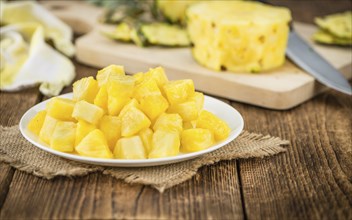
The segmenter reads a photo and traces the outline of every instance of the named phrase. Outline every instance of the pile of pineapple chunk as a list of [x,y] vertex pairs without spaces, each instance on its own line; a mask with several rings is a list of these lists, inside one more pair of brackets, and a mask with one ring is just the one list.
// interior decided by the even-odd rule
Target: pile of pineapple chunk
[[212,113],[203,109],[204,95],[199,92],[195,92],[194,83],[191,79],[169,81],[162,67],[151,69],[145,73],[137,73],[132,76],[126,75],[123,66],[111,65],[97,72],[96,80],[92,77],[83,78],[73,83],[73,99],[55,97],[49,100],[45,110],[38,112],[31,120],[28,125],[28,130],[39,137],[39,140],[47,144],[53,149],[64,152],[74,153],[83,156],[98,158],[136,159],[157,158],[175,156],[181,153],[194,152],[208,148],[216,142],[228,138],[230,131],[229,125]]

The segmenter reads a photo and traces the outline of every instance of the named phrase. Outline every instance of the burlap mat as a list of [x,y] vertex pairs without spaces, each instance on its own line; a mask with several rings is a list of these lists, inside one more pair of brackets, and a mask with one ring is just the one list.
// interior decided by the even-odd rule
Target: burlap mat
[[21,136],[18,126],[6,127],[1,126],[0,139],[0,161],[8,163],[13,167],[25,172],[49,179],[58,176],[82,176],[92,172],[100,172],[128,182],[149,185],[162,192],[166,189],[185,181],[195,175],[198,169],[203,166],[213,164],[221,160],[225,160],[260,157],[270,156],[285,151],[282,145],[288,145],[289,142],[280,138],[251,133],[245,131],[236,139],[227,145],[217,150],[192,160],[169,165],[140,168],[114,168],[89,165],[72,161],[50,154],[34,146]]

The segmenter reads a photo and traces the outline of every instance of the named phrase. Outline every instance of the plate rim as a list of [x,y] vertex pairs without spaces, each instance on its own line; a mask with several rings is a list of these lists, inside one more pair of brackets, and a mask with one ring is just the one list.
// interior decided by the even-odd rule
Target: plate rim
[[[22,116],[19,123],[19,126],[21,134],[24,138],[36,147],[51,154],[74,161],[78,161],[87,164],[94,164],[104,166],[129,167],[143,167],[163,165],[170,164],[192,159],[219,149],[225,146],[232,141],[238,137],[241,133],[244,127],[244,121],[242,115],[232,106],[220,100],[210,96],[204,94],[204,98],[213,101],[220,102],[224,105],[232,109],[237,116],[235,117],[239,119],[239,126],[234,129],[228,138],[206,149],[200,151],[188,153],[180,154],[175,156],[159,158],[147,159],[110,159],[87,157],[63,152],[55,150],[36,141],[31,138],[26,134],[27,124],[24,123],[25,119],[29,117],[28,114],[29,114],[41,105],[45,105],[50,99],[40,102],[28,109]],[[73,92],[55,96],[57,97],[68,98],[72,97]]]

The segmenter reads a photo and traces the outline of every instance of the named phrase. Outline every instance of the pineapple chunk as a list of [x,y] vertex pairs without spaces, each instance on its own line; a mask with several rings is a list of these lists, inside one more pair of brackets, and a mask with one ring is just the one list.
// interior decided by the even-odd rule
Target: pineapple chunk
[[189,129],[196,128],[196,120],[191,121],[183,122],[183,130]]
[[147,96],[154,95],[161,95],[161,92],[155,80],[151,78],[146,78],[138,85],[137,85],[134,91],[134,95],[133,95],[139,102],[143,97]]
[[182,119],[179,114],[170,114],[164,113],[158,117],[153,127],[153,129],[154,131],[159,130],[174,131],[178,133],[180,133],[181,132],[183,128],[183,124]]
[[103,85],[99,90],[94,100],[94,104],[98,106],[103,109],[107,114],[108,110],[108,96],[107,89],[106,85]]
[[206,67],[219,71],[222,70],[228,70],[236,72],[258,72],[274,68],[282,65],[285,60],[285,51],[287,43],[289,30],[288,24],[291,19],[290,11],[287,8],[271,6],[257,2],[247,1],[205,1],[200,3],[191,5],[186,12],[187,16],[187,27],[190,39],[193,43],[192,53],[195,60]]
[[77,101],[84,100],[90,103],[93,103],[97,93],[99,89],[97,81],[92,77],[90,76],[91,77],[86,77],[81,79],[77,81],[73,84],[73,100]]
[[197,120],[196,125],[197,128],[201,128],[208,129],[213,132],[216,141],[219,141],[227,138],[230,134],[231,130],[225,121],[224,121],[212,113],[208,111],[204,110],[202,110]]
[[155,68],[151,68],[146,74],[145,72],[145,77],[147,78],[151,78],[155,80],[159,88],[161,89],[165,83],[166,84],[168,81],[168,79],[163,68],[161,67],[157,67]]
[[78,120],[84,120],[89,123],[94,124],[96,125],[104,114],[104,110],[97,106],[93,104],[91,104],[83,100],[78,102],[77,102],[74,107],[73,114],[72,112],[72,117],[76,118]]
[[135,73],[133,76],[133,77],[135,80],[135,84],[137,85],[141,83],[142,81],[143,83],[144,77],[145,76],[143,72],[137,72],[139,73]]
[[75,105],[75,102],[69,99],[55,97],[51,99],[47,105],[46,109],[48,115],[55,118],[59,120],[66,121],[74,121],[76,120],[72,117],[72,113]]
[[163,90],[170,104],[171,105],[172,105],[184,102],[190,97],[194,95],[195,90],[193,82],[191,79],[186,79],[184,80],[180,80],[172,81],[168,83],[163,86]]
[[204,105],[204,94],[200,92],[195,92],[193,96],[190,96],[189,100],[194,101],[195,101],[196,104],[199,112],[200,111],[203,109]]
[[92,131],[96,129],[96,126],[87,122],[83,120],[79,120],[77,124],[76,131],[75,142],[75,146],[76,146],[80,143],[82,139]]
[[113,155],[109,147],[104,135],[99,129],[96,129],[92,131],[85,137],[82,140],[75,148],[75,149],[79,155],[96,158],[104,158],[108,159],[113,158]]
[[98,71],[96,76],[99,87],[101,87],[107,83],[111,77],[118,75],[125,75],[124,67],[119,65],[110,65]]
[[56,125],[51,138],[50,141],[50,147],[56,150],[63,152],[73,152],[74,150],[75,141],[76,129],[76,124],[73,122],[58,121]]
[[119,139],[115,147],[114,152],[114,156],[115,158],[124,159],[145,159],[147,158],[145,149],[142,142],[141,138],[138,136],[134,136],[130,137],[124,138]]
[[152,143],[153,133],[152,129],[148,128],[144,129],[139,132],[139,135],[142,141],[147,153],[149,154],[150,150],[151,152],[152,147]]
[[214,139],[213,135],[211,131],[207,129],[195,128],[191,129],[189,129],[182,131],[181,136],[181,151],[184,152],[194,152],[198,151],[203,150],[209,147],[214,143]]
[[27,129],[33,133],[34,134],[38,136],[39,136],[40,131],[43,125],[46,115],[47,114],[45,110],[41,110],[43,111],[39,111],[30,121],[27,126]]
[[127,137],[132,136],[136,134],[141,130],[149,127],[151,123],[151,122],[145,114],[140,110],[134,107],[131,107],[127,112],[122,115],[121,120],[121,134],[123,137]]
[[140,109],[148,116],[151,121],[153,121],[160,115],[165,112],[169,105],[166,99],[161,95],[150,95],[143,97],[140,101]]
[[123,108],[120,112],[118,116],[120,118],[132,107],[134,107],[138,109],[140,108],[140,106],[137,100],[133,98],[133,99],[130,100]]
[[180,140],[179,135],[177,132],[173,132],[167,131],[160,129],[162,130],[156,130],[153,135],[152,144],[152,149],[148,156],[148,158],[159,158],[164,157],[175,156],[179,154],[180,146]]
[[121,134],[121,120],[116,116],[110,116],[106,115],[102,117],[102,118],[99,125],[99,129],[103,132],[107,140],[109,146],[112,151],[118,139],[120,138]]
[[118,75],[116,76],[110,77],[110,79],[107,85],[108,99],[108,111],[110,115],[117,116],[123,107],[131,99],[129,98],[133,95],[135,79],[131,76]]
[[198,106],[195,101],[188,101],[183,103],[182,103],[171,106],[170,107],[167,112],[170,113],[178,113],[182,118],[184,122],[192,121],[198,118],[199,110]]
[[54,131],[56,125],[58,121],[58,120],[48,115],[46,115],[46,116],[43,123],[42,127],[39,134],[39,139],[47,144],[50,144],[50,140]]

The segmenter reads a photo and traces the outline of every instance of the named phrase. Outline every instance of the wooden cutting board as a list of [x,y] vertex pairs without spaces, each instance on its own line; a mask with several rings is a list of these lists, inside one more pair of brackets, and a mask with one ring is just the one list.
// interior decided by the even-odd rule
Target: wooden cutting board
[[[144,72],[153,67],[160,66],[164,67],[169,79],[179,79],[190,78],[194,80],[196,89],[209,94],[272,109],[282,110],[291,108],[313,97],[328,88],[319,83],[311,76],[287,60],[283,66],[274,70],[258,74],[219,72],[212,71],[201,66],[193,59],[189,48],[165,48],[155,47],[141,48],[132,44],[120,43],[106,38],[99,32],[105,27],[98,22],[98,18],[103,13],[102,9],[83,2],[69,1],[49,1],[41,3],[65,22],[69,24],[76,33],[85,34],[76,40],[76,58],[83,63],[100,68],[113,64],[123,65],[128,73]],[[352,78],[352,51],[348,48],[332,47],[313,44],[310,38],[317,29],[312,25],[300,23],[295,23],[295,30],[319,53],[335,67],[340,70],[348,80]]]

